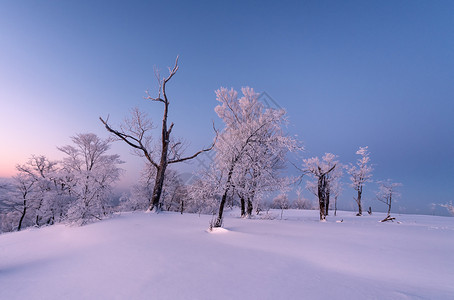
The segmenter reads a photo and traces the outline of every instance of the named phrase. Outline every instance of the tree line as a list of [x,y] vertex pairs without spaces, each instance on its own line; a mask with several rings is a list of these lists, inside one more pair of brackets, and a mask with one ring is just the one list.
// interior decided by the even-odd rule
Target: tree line
[[[42,155],[33,157],[25,164],[16,166],[18,172],[11,183],[0,186],[4,190],[1,208],[2,231],[20,230],[25,227],[49,225],[61,222],[70,222],[82,225],[108,216],[117,210],[146,210],[158,212],[162,210],[213,214],[212,227],[222,227],[225,205],[240,206],[241,217],[248,217],[272,207],[283,209],[290,207],[287,194],[305,175],[307,179],[306,188],[317,197],[321,221],[325,220],[334,199],[334,214],[337,210],[337,200],[342,191],[341,178],[345,170],[350,176],[350,186],[355,190],[359,216],[363,215],[362,200],[364,186],[371,181],[372,171],[368,147],[360,147],[356,154],[360,156],[355,164],[342,165],[334,154],[327,153],[322,157],[304,158],[297,168],[301,174],[298,178],[284,176],[283,172],[287,166],[289,153],[301,153],[303,148],[298,140],[284,132],[288,121],[285,110],[266,107],[259,99],[259,94],[249,87],[242,88],[241,95],[233,89],[221,88],[216,91],[217,105],[214,110],[225,126],[220,130],[213,126],[214,136],[212,144],[190,155],[184,155],[185,144],[171,134],[175,123],[168,123],[169,100],[165,86],[178,71],[178,58],[167,76],[159,80],[158,96],[151,97],[147,91],[145,100],[163,104],[163,115],[160,128],[160,138],[154,142],[151,133],[154,125],[147,114],[133,108],[131,116],[116,128],[110,124],[108,118],[100,120],[112,137],[104,140],[93,134],[78,134],[72,137],[73,144],[57,148],[66,156],[60,161],[53,161]],[[111,143],[116,140],[123,142],[134,150],[135,154],[144,158],[144,168],[138,182],[132,187],[129,195],[122,196],[118,206],[113,205],[112,194],[114,184],[120,179],[122,162],[117,154],[107,154]],[[187,185],[170,165],[193,159],[209,150],[214,153],[212,162],[207,169],[198,170],[196,180]],[[390,216],[392,199],[397,195],[396,188],[400,185],[389,180],[380,182],[380,189],[376,198],[389,206],[387,220],[393,220]],[[302,190],[298,187],[295,207],[308,208],[312,206],[302,195]],[[278,193],[271,204],[266,198]]]
[[33,156],[24,164],[16,166],[18,174],[13,177],[11,182],[3,185],[3,198],[1,202],[1,221],[2,231],[20,230],[25,227],[34,226],[50,225],[66,221],[82,225],[95,219],[99,220],[111,214],[113,209],[111,204],[113,184],[120,179],[121,171],[119,166],[122,162],[117,154],[107,154],[111,141],[101,139],[94,134],[78,134],[71,138],[74,145],[68,145],[57,148],[66,156],[60,161],[53,161],[43,155]]

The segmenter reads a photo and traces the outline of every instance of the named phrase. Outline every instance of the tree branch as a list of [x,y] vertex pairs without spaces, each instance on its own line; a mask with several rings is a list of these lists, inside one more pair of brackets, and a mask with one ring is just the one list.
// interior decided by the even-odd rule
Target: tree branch
[[[192,159],[204,152],[207,152],[213,149],[217,141],[218,137],[218,132],[215,127],[214,124],[214,120],[213,123],[213,128],[215,132],[216,133],[215,138],[211,146],[207,148],[201,150],[194,154],[194,155],[183,158],[176,159],[172,160],[169,160],[168,164],[175,163],[176,163]],[[173,123],[172,124],[173,126]]]
[[[153,166],[157,168],[159,167],[157,163],[153,161],[150,154],[147,150],[142,144],[140,140],[122,132],[113,129],[108,125],[107,121],[103,120],[100,116],[100,121],[104,124],[107,130],[111,133],[115,135],[126,143],[130,146],[134,148],[142,151],[144,155],[147,159]],[[129,140],[135,141],[137,144],[134,143]]]
[[169,160],[168,163],[169,164],[181,162],[192,159],[196,157],[200,154],[204,152],[206,152],[212,150],[215,145],[215,140],[212,145],[208,148],[203,149],[194,154],[194,155],[178,159],[173,160]]

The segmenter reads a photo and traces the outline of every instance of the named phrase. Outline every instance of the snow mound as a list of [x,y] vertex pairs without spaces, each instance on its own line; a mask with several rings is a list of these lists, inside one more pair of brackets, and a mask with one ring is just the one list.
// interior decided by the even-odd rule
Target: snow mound
[[228,230],[224,228],[220,227],[214,227],[212,228],[207,230],[208,233],[219,234],[224,234],[228,232]]

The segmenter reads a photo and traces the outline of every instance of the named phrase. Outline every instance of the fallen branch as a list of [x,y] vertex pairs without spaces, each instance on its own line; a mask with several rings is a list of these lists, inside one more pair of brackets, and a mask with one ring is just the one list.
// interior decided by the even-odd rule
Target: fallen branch
[[385,219],[381,220],[380,222],[392,221],[392,223],[394,219],[395,221],[395,218],[388,215]]

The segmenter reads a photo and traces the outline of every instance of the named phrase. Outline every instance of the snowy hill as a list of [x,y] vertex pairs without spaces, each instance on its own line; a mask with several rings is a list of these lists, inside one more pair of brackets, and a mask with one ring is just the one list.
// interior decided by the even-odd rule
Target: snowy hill
[[206,231],[211,217],[194,215],[129,213],[83,227],[56,226],[0,235],[0,299],[395,299],[454,299],[454,218],[411,215],[399,215],[395,223],[378,223],[385,215],[377,213],[371,216],[355,217],[352,212],[341,212],[339,217],[329,217],[327,222],[318,222],[317,211],[304,211],[290,210],[284,212],[284,220],[239,219],[234,212],[227,213],[224,229],[211,233]]

